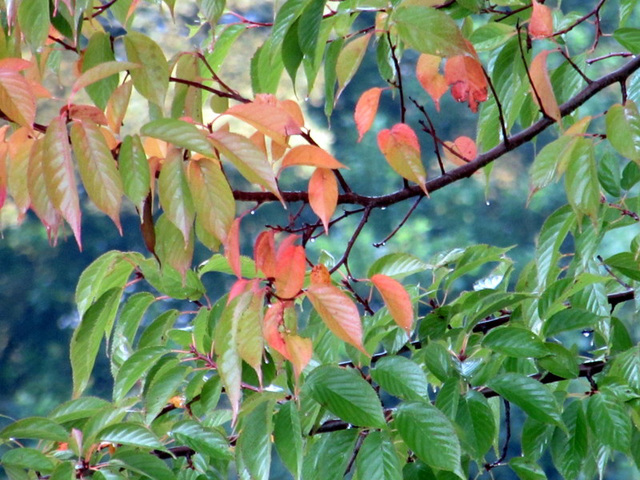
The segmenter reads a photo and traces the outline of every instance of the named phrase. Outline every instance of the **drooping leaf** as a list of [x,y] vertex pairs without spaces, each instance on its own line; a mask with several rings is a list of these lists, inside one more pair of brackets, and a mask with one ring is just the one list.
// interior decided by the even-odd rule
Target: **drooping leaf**
[[448,59],[445,64],[444,75],[447,84],[452,86],[451,93],[453,98],[459,102],[467,102],[472,112],[477,112],[478,104],[487,100],[488,84],[481,64],[475,57],[467,55],[460,55]]
[[408,125],[401,123],[393,126],[390,130],[386,129],[379,132],[378,137],[378,145],[390,166],[402,177],[418,184],[424,192],[428,195],[425,185],[427,175],[421,158],[420,147],[416,134]]
[[420,55],[416,64],[416,77],[421,85],[434,101],[437,111],[440,111],[440,99],[444,93],[448,90],[449,86],[444,76],[438,72],[442,57],[425,53]]
[[391,277],[381,274],[376,274],[371,277],[371,281],[381,294],[385,304],[396,324],[402,328],[410,335],[412,329],[414,316],[411,298],[409,294],[401,283]]
[[165,346],[149,346],[135,351],[121,366],[114,381],[113,396],[114,402],[121,402],[125,396],[134,386],[138,382],[143,379],[148,371],[153,368],[156,362],[169,351]]
[[183,236],[185,246],[189,243],[195,214],[195,209],[189,188],[187,182],[181,150],[171,149],[164,160],[160,173],[158,183],[158,192],[161,204],[168,219],[179,229]]
[[306,264],[305,249],[301,246],[283,244],[278,250],[275,268],[275,288],[279,298],[284,299],[292,299],[297,296],[303,287]]
[[380,98],[383,89],[378,87],[373,87],[364,92],[360,97],[356,105],[354,113],[354,119],[359,136],[358,142],[362,141],[363,136],[368,132],[372,125],[377,112]]
[[71,124],[70,136],[78,166],[79,172],[88,195],[96,206],[110,217],[122,235],[122,230],[119,217],[123,193],[123,187],[120,175],[116,167],[116,162],[98,126],[92,122],[76,120]]
[[260,271],[268,278],[274,278],[276,273],[276,259],[275,234],[273,230],[268,230],[260,233],[256,239],[254,247],[254,255],[256,271]]
[[128,60],[133,63],[141,65],[141,68],[132,69],[130,73],[133,81],[134,86],[138,92],[150,101],[161,107],[163,106],[169,83],[169,66],[161,47],[149,37],[139,32],[131,31],[123,38]]
[[367,355],[368,355],[362,343],[362,326],[358,309],[355,304],[348,296],[335,286],[331,285],[315,284],[317,285],[310,285],[306,293],[314,308],[318,313],[328,328],[340,339],[352,345]]
[[383,428],[386,424],[379,399],[372,387],[355,371],[342,369],[336,366],[325,365],[314,369],[307,378],[304,387],[311,397],[341,419],[357,426],[368,426],[376,428]]
[[421,460],[431,467],[455,473],[461,479],[465,479],[460,463],[461,449],[457,435],[451,422],[442,412],[427,402],[409,402],[400,405],[394,415],[394,425],[398,430],[402,438]]
[[249,182],[258,184],[274,194],[278,199],[282,200],[276,181],[274,172],[264,153],[248,139],[238,134],[222,131],[215,131],[208,136],[222,155],[222,159],[231,162],[238,170]]
[[290,360],[294,369],[295,380],[297,381],[303,371],[312,359],[313,351],[312,339],[303,337],[293,334],[287,334],[285,337],[286,349],[288,353],[289,360]]
[[552,52],[548,50],[542,50],[532,61],[529,69],[531,80],[531,89],[534,100],[545,115],[559,123],[560,123],[562,118],[555,94],[550,81],[547,64],[547,56]]
[[[115,56],[110,35],[105,32],[98,31],[92,34],[86,47],[82,61],[82,72],[83,74],[95,67],[115,60]],[[96,106],[101,110],[105,109],[110,97],[118,86],[119,80],[118,72],[115,73],[95,82],[86,85],[86,90]],[[80,89],[72,90],[76,92]]]
[[61,116],[57,116],[48,126],[44,139],[44,154],[42,160],[45,182],[48,195],[55,207],[71,227],[79,247],[81,248],[81,215],[72,159],[71,148],[69,143],[65,119]]
[[330,169],[324,168],[317,168],[312,175],[309,181],[308,191],[309,197],[309,203],[312,209],[323,223],[325,229],[325,233],[329,234],[329,222],[336,208],[338,199],[338,185],[334,174]]
[[271,438],[273,426],[273,414],[274,400],[263,400],[246,416],[243,418],[236,448],[236,454],[250,474],[252,479],[259,480],[268,480],[271,462]]
[[336,95],[336,100],[340,95],[355,75],[363,59],[370,39],[372,34],[368,33],[357,37],[346,44],[338,56],[336,66],[336,72],[338,84],[338,91]]
[[238,278],[242,278],[242,273],[240,259],[240,251],[239,228],[242,217],[238,217],[233,220],[230,227],[224,243],[224,250],[225,256],[232,271]]
[[251,366],[256,372],[261,383],[262,377],[261,369],[264,346],[263,328],[263,316],[264,290],[257,287],[257,283],[253,283],[253,285],[250,289],[251,297],[245,308],[241,313],[238,323],[237,329],[238,353],[244,362]]
[[610,394],[598,392],[588,398],[586,413],[589,425],[596,438],[605,445],[614,449],[624,452],[629,450],[631,440],[632,428],[628,414],[623,405],[610,396]]
[[549,37],[553,34],[553,18],[551,9],[547,6],[535,0],[532,0],[532,11],[528,29],[529,33],[532,38],[537,39]]
[[274,417],[274,426],[273,430],[274,438],[274,442],[279,456],[286,467],[291,472],[295,479],[299,479],[301,473],[303,457],[303,441],[299,413],[294,401],[289,401],[282,405]]
[[49,238],[54,244],[58,234],[58,229],[62,222],[62,218],[55,208],[48,194],[46,187],[43,167],[44,143],[43,139],[38,139],[33,144],[29,161],[27,179],[29,196],[31,203],[31,207],[45,227]]
[[291,360],[285,341],[284,326],[284,311],[286,307],[285,302],[279,301],[267,306],[263,321],[263,336],[268,346],[276,351],[289,360]]
[[141,219],[143,219],[143,212],[146,199],[150,191],[151,181],[151,175],[148,162],[139,136],[131,136],[127,135],[122,141],[118,158],[119,170],[122,179],[123,191],[129,199],[137,208]]
[[49,5],[46,0],[35,0],[30,2],[20,2],[17,13],[20,29],[31,46],[34,51],[39,50],[46,41],[50,26]]

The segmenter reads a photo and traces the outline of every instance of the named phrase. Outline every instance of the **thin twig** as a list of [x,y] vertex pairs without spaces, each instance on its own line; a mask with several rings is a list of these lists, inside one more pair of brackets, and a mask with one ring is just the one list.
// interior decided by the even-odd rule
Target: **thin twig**
[[416,201],[411,207],[400,222],[381,242],[374,243],[372,244],[376,249],[386,244],[386,242],[390,240],[404,225],[417,207],[424,197],[420,196],[422,197],[418,197]]
[[505,414],[505,425],[506,429],[505,440],[503,447],[501,456],[493,462],[489,463],[485,465],[485,469],[488,471],[500,465],[506,458],[511,437],[511,424],[510,407],[510,403],[504,398]]

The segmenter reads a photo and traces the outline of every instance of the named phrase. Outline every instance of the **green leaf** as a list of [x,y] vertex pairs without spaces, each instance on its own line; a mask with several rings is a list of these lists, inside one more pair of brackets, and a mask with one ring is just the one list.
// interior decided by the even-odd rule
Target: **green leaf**
[[628,100],[624,105],[615,105],[610,108],[606,115],[606,130],[607,138],[613,147],[623,156],[638,163],[640,160],[640,114],[636,105],[633,101]]
[[605,263],[613,269],[634,280],[640,281],[640,265],[632,253],[628,252],[621,252],[610,257],[605,260]]
[[41,417],[32,417],[19,420],[7,426],[0,433],[0,437],[5,439],[14,438],[45,440],[61,442],[67,441],[69,434],[62,426],[50,419]]
[[469,41],[473,44],[476,51],[489,51],[494,50],[501,46],[516,34],[516,30],[512,25],[508,25],[504,23],[490,22],[475,29],[469,38]]
[[524,328],[513,326],[507,326],[493,329],[489,332],[482,341],[482,345],[495,351],[513,357],[526,358],[530,357],[537,358],[548,354],[548,351],[543,341],[531,331]]
[[131,62],[141,64],[142,68],[131,70],[130,74],[132,78],[134,86],[138,92],[150,101],[161,107],[164,105],[164,100],[168,89],[170,70],[162,49],[157,43],[147,36],[141,33],[130,30],[124,38],[124,43],[128,60]]
[[371,371],[371,375],[374,381],[380,385],[383,389],[392,395],[408,400],[418,400],[428,398],[429,386],[424,372],[418,364],[408,358],[397,356],[388,356],[381,359],[375,363],[375,367]]
[[640,391],[640,346],[636,345],[628,350],[617,355],[611,368],[611,375],[625,379],[629,386],[630,386],[637,391]]
[[241,428],[238,438],[236,449],[236,455],[241,459],[241,463],[248,471],[252,479],[259,480],[268,480],[269,476],[271,460],[271,442],[273,411],[275,400],[263,400],[247,415],[242,419]]
[[241,135],[229,132],[221,131],[217,131],[208,135],[216,147],[222,155],[222,159],[233,164],[244,177],[250,182],[260,185],[281,199],[273,169],[269,163],[264,153],[248,139]]
[[336,95],[336,101],[348,84],[353,78],[361,64],[367,49],[371,34],[367,34],[358,37],[348,42],[340,52],[337,59],[336,66],[336,72],[338,84],[338,91]]
[[164,447],[157,437],[149,429],[137,424],[129,422],[122,422],[117,424],[108,426],[99,432],[96,438],[100,441],[126,445],[143,448],[164,450]]
[[441,412],[429,403],[417,402],[408,402],[400,405],[394,415],[394,424],[403,439],[409,447],[420,459],[433,468],[454,472],[461,479],[465,479],[460,462],[461,454],[461,447],[453,426],[448,418]]
[[429,265],[423,262],[415,256],[408,253],[400,252],[386,255],[376,260],[369,268],[366,276],[369,278],[376,274],[383,274],[392,278],[401,279],[409,275],[422,272],[428,269]]
[[593,313],[579,308],[568,308],[558,312],[545,321],[542,332],[545,337],[551,337],[565,331],[578,330],[588,328],[593,328],[603,318]]
[[507,373],[491,380],[487,383],[487,387],[492,389],[508,401],[517,405],[526,413],[536,420],[541,422],[554,424],[558,426],[563,427],[560,415],[560,409],[553,395],[546,386],[535,380],[526,376],[514,373]]
[[114,402],[120,402],[135,384],[140,381],[149,370],[154,367],[155,363],[164,355],[169,351],[165,346],[151,346],[136,351],[123,363],[118,372],[114,382],[113,395]]
[[41,452],[33,448],[21,447],[23,448],[15,448],[7,451],[2,455],[1,464],[33,470],[46,474],[54,470],[54,463],[51,459]]
[[598,167],[598,177],[600,184],[605,191],[611,195],[617,197],[621,196],[621,178],[620,165],[617,156],[608,151],[607,151],[599,158]]
[[[115,61],[115,56],[112,48],[110,35],[105,32],[98,31],[91,36],[84,52],[82,67],[83,74],[90,69],[103,63]],[[118,85],[119,81],[119,77],[116,73],[84,87],[97,107],[101,110],[105,109],[108,101]]]
[[[325,0],[306,0],[306,5],[302,11],[298,21],[298,40],[300,48],[303,54],[312,57],[315,55],[325,4]],[[283,41],[283,45],[286,38]]]
[[80,325],[75,331],[71,340],[70,355],[73,374],[73,391],[74,397],[79,396],[87,387],[103,336],[109,335],[116,315],[122,293],[122,288],[115,287],[107,291],[94,303],[88,308],[82,317]]
[[37,51],[45,42],[49,33],[50,24],[49,11],[49,2],[46,0],[33,0],[31,1],[21,2],[18,7],[17,15],[20,28],[25,37],[26,41],[30,44],[33,51]]
[[393,10],[392,20],[396,27],[400,38],[412,48],[420,52],[445,57],[468,54],[470,53],[464,39],[458,27],[451,17],[442,11],[426,6],[413,6],[401,7]]
[[576,146],[572,153],[565,176],[565,187],[568,199],[574,210],[579,216],[584,214],[590,217],[594,223],[600,207],[600,192],[593,143],[588,139],[580,137],[577,141]]
[[71,124],[70,136],[82,181],[89,197],[97,207],[111,218],[122,235],[122,229],[119,218],[122,197],[124,192],[120,175],[116,167],[116,162],[99,127],[95,124],[87,121],[76,120]]
[[534,161],[530,169],[530,175],[533,192],[543,189],[556,180],[563,174],[578,143],[578,137],[569,135],[564,135],[549,143],[542,148],[536,156]]
[[577,378],[579,374],[578,361],[578,356],[570,351],[562,345],[554,343],[547,343],[546,345],[549,355],[538,359],[539,365],[544,369],[560,377],[568,379],[573,378]]
[[[182,287],[186,286],[186,277],[192,262],[195,245],[195,240],[193,235],[189,235],[185,244],[184,233],[177,228],[170,220],[165,213],[158,218],[155,224],[156,239],[157,238],[155,250],[162,263],[162,274],[161,281],[163,285],[160,289],[166,288],[165,281],[171,276],[173,272],[180,277],[180,283]],[[179,295],[172,294],[174,297]]]
[[305,382],[304,389],[315,400],[341,419],[356,426],[368,426],[378,428],[384,428],[386,424],[379,398],[371,386],[359,375],[352,371],[343,369],[336,366],[324,365],[313,370]]
[[274,418],[274,438],[276,448],[280,458],[284,464],[296,480],[300,479],[303,459],[303,443],[301,427],[298,409],[294,401],[289,401],[280,407]]
[[517,474],[519,479],[526,480],[546,480],[547,477],[540,465],[524,457],[514,457],[509,462],[509,464],[515,473]]
[[145,452],[140,452],[129,449],[119,448],[113,456],[112,462],[116,465],[121,462],[126,466],[126,470],[140,474],[144,477],[156,480],[175,480],[176,477],[169,467],[160,459]]
[[158,183],[158,191],[160,202],[164,210],[167,219],[181,232],[184,239],[183,249],[187,249],[190,242],[191,231],[195,215],[195,211],[193,203],[186,179],[181,152],[176,149],[171,149],[164,160],[162,168],[160,172]]
[[145,154],[142,143],[138,135],[131,136],[127,135],[122,141],[118,158],[119,170],[122,180],[123,188],[124,192],[129,199],[136,207],[141,218],[143,215],[144,203],[149,193],[151,184],[149,163]]
[[613,34],[614,39],[620,43],[624,48],[634,54],[640,53],[640,29],[636,28],[630,28],[619,28],[614,31]]
[[247,30],[247,26],[240,24],[232,24],[228,25],[224,24],[215,26],[215,48],[213,48],[211,52],[206,55],[207,60],[209,64],[214,71],[219,71],[223,62],[234,43],[241,34]]
[[452,368],[451,359],[451,355],[447,349],[440,343],[434,342],[430,342],[422,350],[424,357],[425,364],[428,370],[440,380],[443,382],[447,380],[451,374]]
[[232,448],[229,444],[227,438],[218,430],[209,429],[192,420],[184,420],[175,423],[171,430],[171,434],[178,443],[183,444],[193,449],[197,452],[207,455],[213,458],[228,460],[233,458]]
[[483,458],[486,453],[490,449],[497,431],[493,413],[486,398],[481,394],[473,390],[469,390],[466,395],[459,404],[456,417],[456,424],[461,427],[458,432],[461,436],[463,446],[468,445],[469,452],[474,458],[479,459]]
[[597,392],[589,398],[586,412],[589,425],[596,438],[604,445],[623,452],[629,452],[632,432],[632,426],[629,418],[629,414],[621,403],[607,393]]
[[63,423],[71,421],[90,417],[94,415],[104,408],[110,405],[108,401],[95,397],[81,397],[64,403],[55,408],[49,415],[49,418],[59,423]]
[[[182,364],[176,359],[171,359],[160,368],[160,370],[154,373],[152,378],[146,382],[144,394],[144,403],[146,415],[146,423],[151,423],[169,402],[171,398],[180,393],[186,377],[192,369],[186,365]],[[188,334],[190,341],[192,335]],[[186,342],[188,347],[190,342]]]
[[536,260],[538,272],[538,285],[542,287],[556,279],[557,275],[557,263],[561,256],[560,248],[568,233],[576,223],[576,219],[575,215],[569,206],[563,206],[551,214],[544,223],[542,227],[538,238],[536,252]]
[[182,148],[196,152],[211,158],[216,158],[217,156],[210,141],[207,138],[205,133],[194,125],[185,121],[176,119],[164,118],[148,123],[142,127],[140,131],[141,135],[157,138],[163,140],[176,146]]
[[[200,265],[198,269],[198,273],[200,276],[210,272],[219,272],[231,275],[235,274],[229,264],[225,256],[221,254],[214,254]],[[240,259],[242,277],[248,279],[256,278],[256,269],[254,260],[245,256],[241,256]]]
[[556,435],[560,434],[560,448],[557,450],[552,450],[555,465],[565,478],[578,478],[584,462],[588,455],[589,437],[586,416],[581,401],[572,401],[565,409],[562,416],[568,431],[566,438],[560,431],[556,431]]
[[358,478],[365,479],[394,480],[402,480],[402,468],[401,463],[393,443],[387,432],[375,431],[368,434],[360,449],[356,458],[356,465]]
[[75,475],[76,471],[75,466],[77,465],[72,461],[65,461],[67,462],[62,462],[57,465],[54,470],[50,477],[50,480],[72,480],[77,479]]
[[455,420],[457,413],[461,395],[460,380],[457,378],[453,377],[444,382],[440,388],[436,398],[435,406],[447,416],[451,421]]

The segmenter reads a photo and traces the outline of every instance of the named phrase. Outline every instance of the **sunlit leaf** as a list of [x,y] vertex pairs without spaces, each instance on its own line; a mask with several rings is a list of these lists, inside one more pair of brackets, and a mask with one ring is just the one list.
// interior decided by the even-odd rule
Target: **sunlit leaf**
[[83,72],[83,73],[74,83],[72,87],[72,95],[86,87],[120,72],[127,70],[133,70],[141,67],[139,64],[130,62],[108,61],[94,66]]
[[549,37],[553,34],[553,18],[551,9],[547,6],[535,0],[532,0],[532,11],[528,29],[529,33],[532,38],[537,39]]
[[338,83],[338,91],[336,97],[337,99],[356,73],[363,59],[370,39],[372,34],[368,34],[357,37],[346,44],[338,56],[336,66],[336,72]]
[[228,109],[225,114],[231,115],[244,121],[271,138],[276,142],[286,146],[287,143],[287,137],[301,133],[300,126],[292,115],[288,111],[277,104],[269,104],[261,102],[252,102],[248,103],[236,105]]
[[301,145],[293,148],[286,154],[283,160],[281,169],[282,168],[298,165],[302,165],[328,169],[347,168],[343,164],[338,161],[330,154],[325,150],[319,147],[312,145]]
[[12,70],[4,69],[0,69],[0,110],[12,121],[24,127],[31,128],[35,120],[36,110],[36,99],[28,82],[22,75]]
[[141,65],[141,68],[135,68],[130,71],[134,86],[138,92],[150,101],[159,106],[163,106],[169,83],[169,67],[161,47],[149,37],[141,33],[130,30],[124,38],[124,44],[129,62]]
[[444,76],[439,73],[439,67],[442,59],[438,56],[427,54],[422,54],[418,59],[416,66],[416,77],[421,85],[434,101],[437,111],[440,111],[440,99],[444,93],[448,90],[449,86]]
[[165,118],[166,119],[158,119],[144,125],[140,131],[141,135],[149,136],[163,140],[178,147],[193,151],[212,158],[216,158],[217,156],[210,141],[207,138],[206,133],[201,130],[194,125],[185,121]]

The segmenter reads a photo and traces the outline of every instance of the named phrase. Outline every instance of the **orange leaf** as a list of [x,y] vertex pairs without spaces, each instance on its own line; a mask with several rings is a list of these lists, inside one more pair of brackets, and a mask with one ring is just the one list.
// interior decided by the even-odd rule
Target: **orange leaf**
[[289,245],[283,249],[279,249],[276,263],[275,282],[274,282],[277,295],[281,298],[286,299],[291,299],[297,296],[303,286],[306,267],[305,249],[301,246]]
[[75,119],[85,121],[90,121],[97,124],[102,125],[107,125],[108,123],[107,119],[104,113],[98,108],[94,106],[88,105],[77,105],[73,104],[68,106],[68,115],[71,119]]
[[295,378],[298,379],[300,375],[311,359],[313,354],[313,348],[311,339],[298,336],[299,335],[287,335],[285,338],[286,348],[289,355],[289,359],[293,365]]
[[530,72],[533,94],[534,99],[545,115],[560,123],[562,117],[560,111],[550,80],[547,65],[547,56],[551,51],[546,50],[540,52],[533,60],[530,66]]
[[276,262],[275,239],[275,235],[273,231],[269,230],[260,233],[255,241],[254,250],[254,256],[256,271],[261,271],[268,278],[274,278],[276,274]]
[[396,280],[383,274],[376,274],[371,277],[371,280],[380,293],[386,306],[395,322],[410,335],[414,319],[413,308],[410,296],[404,287]]
[[311,284],[307,290],[307,296],[315,309],[325,324],[337,337],[353,346],[368,356],[369,356],[362,343],[362,326],[358,309],[354,302],[343,292],[333,285],[315,284]]
[[434,101],[437,112],[440,108],[440,99],[444,93],[448,90],[448,85],[444,76],[439,73],[439,66],[441,61],[441,57],[428,54],[421,54],[416,65],[416,76],[421,85]]
[[0,110],[12,121],[30,129],[35,120],[36,110],[36,98],[28,81],[20,74],[12,70],[0,70]]
[[288,360],[292,360],[284,339],[284,318],[285,302],[278,301],[276,303],[269,305],[263,319],[263,334],[267,345],[279,353]]
[[335,176],[331,170],[324,168],[317,168],[310,179],[308,188],[309,202],[312,209],[316,214],[321,219],[327,234],[329,229],[329,221],[336,208],[338,199],[338,185]]
[[452,86],[451,94],[454,99],[459,102],[467,101],[472,112],[477,112],[479,102],[487,101],[487,82],[480,62],[474,57],[464,55],[460,55],[448,59],[445,65],[445,78],[448,84]]
[[327,268],[324,264],[318,264],[313,266],[310,276],[310,280],[311,284],[324,285],[329,285],[332,283],[331,280],[330,273]]
[[354,118],[359,135],[358,142],[360,142],[367,131],[370,129],[376,115],[378,108],[380,96],[383,89],[378,87],[374,87],[364,92],[360,97],[355,107]]
[[453,163],[457,165],[463,165],[475,159],[477,152],[477,148],[475,142],[470,138],[466,136],[460,136],[452,142],[446,141],[445,145],[449,147],[443,150],[446,158]]
[[378,137],[378,144],[380,149],[393,170],[404,178],[418,184],[424,192],[428,195],[425,185],[427,175],[421,160],[420,146],[415,132],[406,124],[401,123],[393,126],[392,129],[386,129],[379,132]]
[[533,39],[537,39],[549,37],[553,34],[553,18],[551,9],[535,0],[532,0],[532,13],[528,29],[529,33]]
[[296,120],[287,110],[276,104],[270,104],[255,101],[250,103],[236,105],[228,109],[225,114],[233,116],[251,125],[258,130],[271,138],[276,142],[281,144],[286,145],[288,136],[301,133],[300,126]]
[[312,145],[301,145],[293,148],[286,154],[283,160],[281,168],[282,169],[292,166],[300,165],[331,169],[346,168],[343,164],[338,161],[330,154],[322,148]]
[[242,217],[237,217],[232,223],[224,243],[225,256],[232,270],[238,278],[242,278],[241,271],[239,238],[239,228]]

